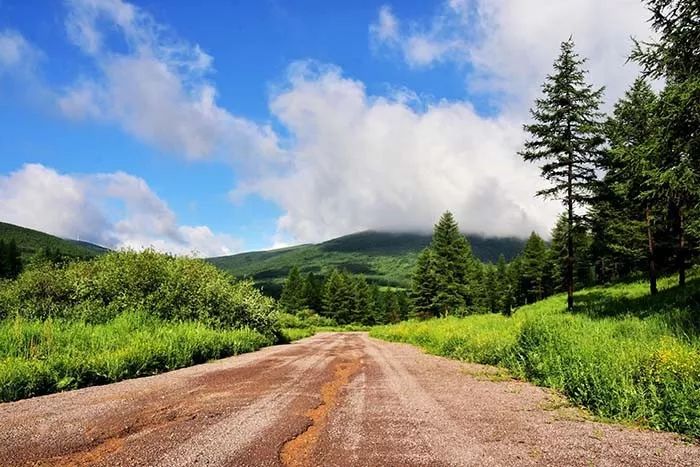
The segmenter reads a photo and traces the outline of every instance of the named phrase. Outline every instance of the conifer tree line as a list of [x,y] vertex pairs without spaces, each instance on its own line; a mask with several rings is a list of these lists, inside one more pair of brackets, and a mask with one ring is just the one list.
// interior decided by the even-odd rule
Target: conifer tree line
[[305,275],[301,274],[298,267],[294,266],[290,270],[284,284],[279,302],[282,308],[289,313],[298,314],[310,311],[335,320],[339,324],[348,324],[355,323],[369,325],[397,322],[408,318],[410,307],[407,294],[400,290],[382,290],[375,284],[369,284],[364,276],[351,274],[335,268],[324,278],[310,272]]
[[[445,212],[435,226],[432,243],[420,253],[414,273],[410,293],[414,317],[425,318],[453,315],[460,316],[475,313],[502,313],[508,315],[515,307],[536,301],[563,290],[562,278],[566,267],[559,252],[567,249],[562,234],[562,220],[558,223],[552,234],[552,240],[549,244],[534,231],[526,242],[520,255],[508,263],[502,254],[495,265],[481,262],[473,255],[467,237],[461,232],[451,212]],[[589,277],[586,270],[575,275],[583,283],[588,284]],[[579,237],[576,241],[577,245],[586,239]]]
[[[659,38],[652,42],[635,41],[630,58],[641,66],[642,74],[615,105],[611,116],[600,112],[604,88],[596,89],[586,82],[585,59],[576,54],[572,38],[563,43],[552,74],[546,77],[542,95],[531,110],[532,122],[524,127],[529,136],[520,154],[525,160],[540,164],[541,174],[551,185],[536,195],[560,200],[565,208],[562,233],[566,244],[563,279],[568,295],[568,309],[574,308],[573,294],[582,271],[591,268],[589,281],[603,283],[641,272],[647,274],[651,294],[657,293],[656,279],[659,273],[677,273],[679,286],[685,285],[687,268],[697,259],[700,211],[700,3],[696,0],[647,0],[653,29]],[[649,79],[663,79],[663,88],[657,94],[650,85]]]
[[[509,264],[483,265],[472,256],[467,240],[461,234],[451,214],[445,213],[436,226],[432,244],[419,256],[410,293],[416,314],[425,317],[492,311],[508,313],[516,306],[539,300],[558,291],[566,291],[569,310],[574,308],[574,290],[590,285],[602,284],[644,274],[648,279],[651,294],[657,293],[657,275],[676,273],[680,287],[685,284],[688,267],[698,262],[700,239],[700,3],[696,0],[647,0],[656,42],[635,41],[630,59],[641,65],[642,73],[607,116],[601,110],[604,88],[595,88],[587,82],[586,60],[576,53],[573,38],[566,39],[531,111],[531,122],[523,126],[528,136],[519,154],[524,160],[538,164],[548,187],[535,194],[562,202],[563,212],[546,243],[536,232],[530,236],[521,255]],[[663,79],[662,91],[654,92],[649,79]]]

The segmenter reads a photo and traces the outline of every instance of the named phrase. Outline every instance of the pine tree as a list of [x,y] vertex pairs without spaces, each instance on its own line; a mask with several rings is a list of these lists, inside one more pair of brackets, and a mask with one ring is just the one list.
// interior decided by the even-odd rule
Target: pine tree
[[469,285],[470,275],[473,271],[474,260],[470,246],[465,236],[460,233],[457,223],[450,212],[445,212],[435,227],[432,241],[430,247],[434,255],[435,273],[438,286],[437,293],[433,301],[440,314],[447,315],[473,305],[473,297]]
[[368,322],[371,315],[373,306],[372,301],[371,289],[364,276],[359,276],[354,279],[354,291],[355,295],[354,312],[351,320],[358,323],[369,324]]
[[411,295],[413,310],[416,316],[420,318],[426,318],[438,316],[440,311],[435,302],[435,298],[438,292],[438,283],[435,258],[432,249],[428,247],[421,252],[418,258],[415,271],[413,275]]
[[483,313],[488,311],[488,298],[489,292],[486,286],[486,270],[487,266],[476,261],[470,271],[468,284],[471,297],[471,302],[470,311],[476,313]]
[[338,315],[343,313],[342,307],[343,305],[343,290],[344,285],[342,276],[337,269],[333,269],[328,276],[324,284],[323,291],[322,306],[323,315],[337,320]]
[[400,313],[400,320],[402,321],[408,319],[410,314],[410,304],[408,296],[405,290],[402,290],[394,292],[397,296]]
[[297,267],[293,266],[290,270],[284,284],[281,296],[279,301],[281,306],[289,313],[297,313],[300,311],[306,306],[304,294],[304,282]]
[[387,319],[385,313],[385,304],[384,295],[376,284],[373,284],[371,287],[372,304],[373,308],[371,318],[372,316],[372,322],[368,324],[383,324],[387,322]]
[[575,208],[589,204],[596,181],[596,167],[601,157],[604,140],[602,136],[600,107],[603,88],[595,90],[585,80],[584,60],[575,53],[573,39],[562,43],[560,55],[554,64],[554,74],[548,76],[543,86],[544,97],[537,100],[531,114],[535,122],[524,126],[533,138],[526,142],[520,154],[526,161],[541,162],[541,175],[551,183],[551,187],[538,191],[537,195],[561,200],[566,209],[567,229],[567,259],[565,276],[569,310],[573,309],[575,254],[573,231],[576,221],[582,217]]
[[635,39],[635,46],[631,55],[631,59],[639,63],[646,75],[655,78],[665,78],[672,82],[680,82],[697,79],[700,72],[700,35],[698,31],[700,27],[700,3],[695,0],[644,0],[651,13],[650,23],[652,28],[657,34],[657,39],[651,42],[645,42]]
[[548,264],[548,255],[547,246],[542,238],[534,232],[532,232],[526,243],[521,256],[521,266],[520,275],[521,287],[525,294],[526,303],[531,303],[543,299],[547,294],[548,286],[548,273],[547,268]]
[[659,97],[659,102],[655,113],[657,117],[657,143],[658,163],[655,168],[652,191],[667,200],[677,242],[676,251],[676,268],[678,272],[680,285],[684,285],[688,258],[688,215],[700,205],[700,23],[700,3],[696,0],[647,0],[646,3],[652,14],[651,21],[652,28],[657,34],[657,40],[650,42],[636,42],[631,58],[639,63],[647,76],[665,79],[666,86]]
[[508,281],[511,292],[512,305],[510,309],[523,305],[527,303],[525,292],[521,286],[522,284],[520,279],[522,268],[521,256],[518,256],[511,261],[508,266]]
[[490,313],[498,313],[501,309],[499,305],[502,299],[500,294],[496,268],[492,264],[488,264],[485,269],[484,278],[485,302],[485,310]]
[[613,114],[606,123],[606,132],[609,143],[609,150],[606,155],[603,166],[606,171],[593,211],[593,228],[595,257],[599,258],[597,268],[603,280],[617,279],[639,269],[645,259],[648,266],[650,290],[653,295],[657,292],[656,277],[656,234],[655,219],[661,209],[659,195],[650,189],[658,154],[655,150],[656,124],[654,114],[658,99],[644,78],[638,78],[622,99],[615,104]]
[[386,293],[385,310],[385,315],[387,318],[387,322],[392,323],[398,323],[401,319],[401,312],[400,305],[397,294],[393,291],[389,291]]
[[497,295],[498,299],[496,312],[502,313],[506,315],[510,315],[513,304],[513,290],[507,264],[503,254],[500,254],[498,260],[496,267],[496,279]]
[[313,272],[309,272],[304,278],[303,291],[304,302],[306,307],[318,313],[322,310],[323,305],[322,301],[323,293],[323,283],[322,279],[316,276]]

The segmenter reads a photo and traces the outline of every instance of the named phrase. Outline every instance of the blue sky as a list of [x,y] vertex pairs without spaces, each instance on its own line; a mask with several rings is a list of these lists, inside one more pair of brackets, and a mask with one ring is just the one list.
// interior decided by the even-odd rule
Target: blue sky
[[[531,197],[537,186],[536,168],[525,165],[515,156],[526,111],[561,42],[572,33],[590,62],[592,81],[619,95],[636,73],[623,65],[630,35],[647,35],[646,14],[639,2],[564,0],[565,9],[534,2],[520,13],[517,1],[473,0],[384,2],[270,1],[225,2],[85,0],[60,2],[0,0],[0,209],[0,219],[70,237],[78,236],[114,247],[146,247],[210,255],[325,239],[367,228],[402,230],[426,229],[445,208],[455,212],[464,229],[491,235],[526,235],[531,229],[546,234],[559,207]],[[555,27],[542,31],[542,16]]]

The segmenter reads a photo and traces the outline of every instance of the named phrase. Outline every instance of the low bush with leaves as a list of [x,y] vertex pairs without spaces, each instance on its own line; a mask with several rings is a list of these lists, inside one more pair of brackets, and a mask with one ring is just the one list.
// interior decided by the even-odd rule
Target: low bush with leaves
[[231,328],[250,327],[268,335],[275,332],[276,306],[274,300],[261,294],[250,282],[234,280],[230,275],[204,261],[161,254],[152,251],[138,252],[125,251],[110,253],[90,261],[74,262],[64,267],[42,264],[25,271],[15,280],[0,285],[0,316],[44,320],[49,318],[85,321],[89,323],[105,323],[125,312],[139,311],[167,321],[197,321],[214,327]]

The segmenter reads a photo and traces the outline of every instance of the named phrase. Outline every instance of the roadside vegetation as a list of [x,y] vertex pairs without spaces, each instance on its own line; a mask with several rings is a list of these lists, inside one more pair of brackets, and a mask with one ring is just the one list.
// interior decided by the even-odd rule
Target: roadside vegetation
[[573,313],[567,312],[566,294],[561,294],[519,309],[511,316],[487,314],[406,322],[372,329],[369,335],[387,340],[414,344],[431,353],[457,359],[505,367],[515,376],[560,391],[576,403],[607,419],[629,421],[658,429],[674,431],[700,438],[700,311],[700,278],[696,272],[685,288],[675,285],[676,277],[659,280],[659,294],[651,296],[644,281],[587,289],[576,294],[577,304]]
[[108,253],[92,260],[56,265],[49,261],[32,265],[13,280],[0,282],[0,400],[12,400],[61,390],[111,382],[155,373],[257,349],[284,339],[278,328],[276,301],[263,295],[249,282],[236,281],[228,274],[203,261],[186,258],[178,258],[149,251],[139,253],[126,251]]
[[[529,137],[519,154],[526,161],[538,163],[547,186],[535,194],[561,201],[564,212],[552,232],[549,244],[533,232],[521,255],[508,265],[501,261],[490,281],[478,280],[485,275],[450,212],[444,214],[435,228],[432,242],[418,260],[411,291],[414,317],[426,318],[372,329],[371,335],[388,340],[412,343],[438,355],[506,367],[513,375],[557,390],[601,416],[700,437],[700,212],[700,36],[697,29],[700,6],[696,0],[646,0],[657,37],[653,42],[635,42],[630,58],[641,66],[642,73],[607,117],[601,110],[604,89],[593,88],[586,80],[585,59],[577,55],[572,38],[564,42],[531,112],[532,121],[524,126]],[[657,94],[647,79],[663,78],[664,88]]]

